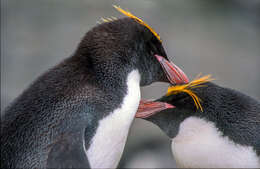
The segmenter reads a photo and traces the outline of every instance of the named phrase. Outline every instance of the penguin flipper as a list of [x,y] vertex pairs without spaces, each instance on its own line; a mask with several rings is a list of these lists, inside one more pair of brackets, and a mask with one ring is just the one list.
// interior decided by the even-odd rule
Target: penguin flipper
[[71,136],[68,138],[62,139],[55,143],[51,145],[51,149],[49,154],[48,155],[47,164],[47,168],[90,168],[90,164],[89,164],[87,156],[84,150],[84,145],[82,137]]

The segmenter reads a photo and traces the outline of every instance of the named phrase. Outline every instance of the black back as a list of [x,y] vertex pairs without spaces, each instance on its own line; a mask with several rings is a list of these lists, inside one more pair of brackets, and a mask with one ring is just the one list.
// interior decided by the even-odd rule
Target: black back
[[180,123],[185,119],[191,116],[199,117],[207,120],[213,122],[220,131],[226,136],[235,142],[242,145],[253,146],[259,156],[260,154],[260,102],[246,95],[234,90],[218,86],[218,85],[209,82],[205,84],[207,86],[193,89],[194,93],[196,93],[202,101],[203,112],[199,110],[197,110],[191,97],[186,94],[182,93],[176,95],[164,96],[158,100],[169,103],[177,107],[176,108],[165,110],[147,119],[157,125],[171,138],[175,137],[178,133]]
[[[126,82],[127,74],[136,69],[141,73],[141,85],[147,85],[156,81],[167,81],[162,69],[160,65],[154,56],[156,54],[166,57],[163,47],[157,38],[144,26],[129,18],[124,18],[111,22],[102,24],[95,27],[86,34],[75,53],[73,55],[45,73],[41,76],[27,89],[5,110],[2,118],[1,133],[1,168],[32,168],[57,167],[82,167],[79,163],[89,167],[82,149],[75,152],[77,145],[83,145],[83,138],[85,138],[86,150],[97,127],[99,120],[108,115],[111,111],[120,106],[123,99],[126,94]],[[61,161],[71,159],[71,164],[54,164],[53,161]]]

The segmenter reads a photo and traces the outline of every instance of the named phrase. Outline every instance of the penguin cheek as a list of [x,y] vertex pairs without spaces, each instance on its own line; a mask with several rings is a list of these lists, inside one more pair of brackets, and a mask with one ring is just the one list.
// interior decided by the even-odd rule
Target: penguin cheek
[[158,79],[158,81],[162,82],[166,82],[169,83],[169,81],[166,74],[165,73],[163,69],[159,63],[158,62],[157,67],[156,71],[157,69],[156,75]]
[[150,83],[162,81],[160,82],[168,82],[167,76],[165,74],[160,64],[155,58],[153,55],[151,56],[150,57],[150,62],[148,66],[147,71],[149,75],[147,75],[147,78],[149,78],[149,81]]
[[141,74],[141,80],[140,85],[143,86],[149,85],[154,82],[163,81],[167,82],[167,77],[166,77],[162,68],[160,64],[154,55],[154,52],[152,52],[148,50],[148,51],[140,53],[139,62],[137,67],[139,71]]
[[153,74],[152,67],[154,66],[150,64],[153,63],[149,60],[149,56],[146,54],[144,54],[139,57],[140,58],[138,63],[137,64],[137,68],[139,71],[141,75],[141,79],[140,84],[142,86],[150,85],[153,81],[154,82],[153,78]]
[[165,74],[163,69],[161,65],[160,64],[157,59],[156,60],[154,55],[152,56],[153,58],[153,63],[150,65],[154,65],[152,67],[152,71],[153,79],[156,81],[164,82],[168,82],[168,80],[166,74]]
[[143,85],[149,85],[154,82],[159,81],[159,80],[158,76],[159,77],[156,71],[156,68],[154,64],[150,62],[149,64],[144,67],[142,79],[143,81]]

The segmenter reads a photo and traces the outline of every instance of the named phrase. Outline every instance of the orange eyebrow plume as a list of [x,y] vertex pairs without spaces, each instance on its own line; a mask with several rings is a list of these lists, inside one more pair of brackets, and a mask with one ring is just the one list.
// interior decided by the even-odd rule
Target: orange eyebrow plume
[[162,41],[158,33],[156,33],[154,29],[153,29],[146,23],[141,19],[137,17],[128,11],[124,10],[118,6],[114,5],[113,6],[113,7],[123,14],[133,19],[139,23],[143,25],[151,31],[154,35],[155,36],[156,36],[159,41],[162,42]]
[[203,113],[203,109],[200,102],[202,100],[191,90],[194,88],[202,87],[206,85],[201,85],[203,84],[210,81],[214,80],[215,79],[211,78],[211,75],[208,75],[200,77],[199,78],[200,74],[199,76],[189,83],[181,85],[170,86],[168,89],[166,96],[179,93],[184,92],[191,96],[197,109],[200,109]]

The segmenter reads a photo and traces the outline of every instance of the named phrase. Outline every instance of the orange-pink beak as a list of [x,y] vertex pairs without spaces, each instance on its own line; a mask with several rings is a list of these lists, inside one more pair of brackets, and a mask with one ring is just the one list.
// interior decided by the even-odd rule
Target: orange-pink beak
[[151,116],[156,113],[166,109],[173,108],[174,108],[174,106],[167,103],[161,102],[156,102],[144,100],[141,100],[139,104],[138,110],[135,116],[137,118],[146,118]]
[[[155,56],[161,65],[169,81],[174,85],[178,84],[182,84],[189,83],[189,80],[186,74],[177,66],[173,63],[168,61],[163,57],[158,55],[155,55]],[[135,117],[138,118],[146,118],[151,116],[163,110],[171,108],[174,108],[174,106],[167,103],[161,102],[155,102],[151,101],[141,100],[139,105],[138,110]]]
[[168,79],[173,85],[177,84],[181,84],[188,83],[189,81],[188,77],[187,76],[178,66],[171,62],[167,61],[164,57],[157,55],[155,55],[155,56],[161,65]]

